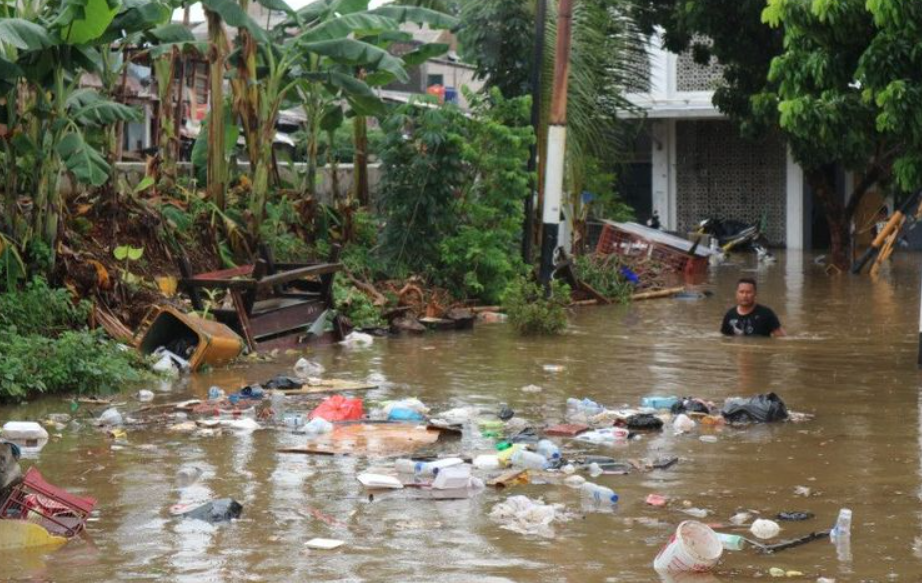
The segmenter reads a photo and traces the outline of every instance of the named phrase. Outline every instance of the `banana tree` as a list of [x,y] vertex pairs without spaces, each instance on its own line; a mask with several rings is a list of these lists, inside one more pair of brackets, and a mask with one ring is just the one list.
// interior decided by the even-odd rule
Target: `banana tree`
[[[104,154],[96,147],[114,124],[141,119],[139,113],[132,108],[111,101],[97,91],[79,86],[84,73],[95,73],[102,78],[112,71],[111,45],[132,34],[155,27],[170,16],[164,5],[151,0],[68,0],[43,2],[27,0],[19,3],[5,3],[2,8],[5,18],[0,19],[0,90],[5,101],[4,122],[6,131],[0,140],[5,160],[2,170],[7,228],[21,247],[32,238],[44,241],[53,258],[64,202],[61,190],[69,174],[77,183],[93,187],[103,186],[110,178],[111,168]],[[20,207],[31,209],[31,216],[19,215]]]

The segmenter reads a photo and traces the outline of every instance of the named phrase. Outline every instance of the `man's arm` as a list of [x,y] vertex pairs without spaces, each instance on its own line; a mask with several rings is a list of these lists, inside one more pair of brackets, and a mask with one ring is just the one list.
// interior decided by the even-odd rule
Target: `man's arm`
[[728,311],[724,316],[720,330],[721,334],[731,336],[735,334],[730,323],[730,314]]
[[770,329],[771,329],[771,337],[783,337],[787,335],[779,319],[776,314],[772,310],[771,314],[772,318]]

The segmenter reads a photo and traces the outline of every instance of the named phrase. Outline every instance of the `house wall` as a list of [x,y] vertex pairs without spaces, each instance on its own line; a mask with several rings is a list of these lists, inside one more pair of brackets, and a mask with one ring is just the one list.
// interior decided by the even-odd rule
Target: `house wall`
[[452,87],[458,89],[458,103],[461,108],[468,109],[469,105],[462,92],[461,88],[466,86],[471,91],[475,93],[480,91],[484,85],[483,81],[475,78],[476,72],[474,68],[459,64],[452,64],[439,61],[429,61],[426,65],[426,75],[442,75],[445,87]]
[[730,122],[717,120],[678,120],[675,125],[676,228],[681,233],[689,232],[701,220],[712,217],[755,223],[765,218],[765,235],[773,245],[786,243],[787,154],[783,143],[776,137],[769,137],[758,143],[743,140]]

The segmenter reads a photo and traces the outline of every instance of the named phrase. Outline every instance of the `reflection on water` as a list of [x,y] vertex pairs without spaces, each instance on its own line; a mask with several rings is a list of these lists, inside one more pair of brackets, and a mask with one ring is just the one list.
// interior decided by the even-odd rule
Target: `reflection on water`
[[[776,265],[760,266],[744,261],[717,269],[705,287],[716,294],[710,299],[690,301],[656,300],[625,307],[587,308],[574,313],[570,332],[562,338],[521,339],[504,325],[482,325],[472,333],[437,334],[378,342],[366,349],[320,348],[312,355],[334,376],[357,379],[374,376],[387,382],[363,396],[372,401],[415,395],[437,409],[474,404],[494,410],[506,403],[525,419],[554,423],[564,419],[566,397],[589,397],[611,406],[636,405],[645,394],[695,395],[719,402],[728,396],[776,391],[794,410],[817,414],[814,422],[716,431],[717,443],[700,442],[700,432],[675,437],[670,430],[605,452],[624,460],[678,455],[680,462],[668,470],[598,478],[622,499],[614,513],[583,512],[577,492],[566,487],[536,484],[486,493],[471,500],[433,501],[394,496],[370,499],[353,477],[376,461],[276,453],[278,449],[304,443],[298,435],[269,430],[204,439],[169,433],[162,428],[129,430],[129,447],[119,450],[93,430],[65,434],[45,447],[40,467],[50,481],[99,498],[99,517],[89,527],[90,540],[73,543],[55,553],[3,556],[3,578],[64,581],[103,581],[134,578],[177,581],[300,580],[323,581],[656,581],[651,560],[683,518],[683,503],[709,511],[708,522],[721,523],[741,509],[771,517],[781,511],[811,511],[818,517],[806,523],[782,523],[784,538],[831,527],[841,506],[854,509],[851,564],[838,562],[834,546],[823,540],[770,557],[745,551],[726,554],[716,574],[662,579],[679,583],[750,580],[774,567],[847,581],[895,579],[915,582],[922,574],[922,560],[912,552],[922,519],[922,406],[916,364],[920,257],[902,254],[877,277],[827,277],[811,256],[781,254]],[[777,311],[790,336],[781,340],[721,338],[719,320],[733,302],[734,281],[743,273],[758,278],[761,301]],[[566,505],[579,519],[555,525],[556,539],[536,539],[502,530],[486,516],[493,504],[514,492]],[[158,402],[204,395],[213,383],[229,390],[289,370],[293,358],[214,372],[158,397]],[[230,496],[244,504],[243,519],[222,526],[176,521],[168,512],[172,505]],[[0,409],[0,419],[29,419],[68,409],[65,402],[50,398],[24,407]],[[347,544],[336,552],[306,551],[302,542],[314,537],[343,539]],[[182,488],[177,472],[193,466],[204,470],[199,482]],[[673,502],[663,510],[642,503],[650,492],[665,495]],[[573,441],[560,440],[565,453],[584,449]],[[539,394],[519,390],[530,383],[544,388]],[[809,498],[795,494],[798,485],[811,489]],[[544,370],[545,363],[563,366],[559,372]]]

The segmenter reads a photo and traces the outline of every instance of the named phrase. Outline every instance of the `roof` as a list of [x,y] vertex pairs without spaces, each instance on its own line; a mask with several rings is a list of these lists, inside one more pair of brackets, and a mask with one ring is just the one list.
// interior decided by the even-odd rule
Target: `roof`
[[[661,230],[655,229],[633,222],[619,222],[607,220],[602,220],[602,222],[623,231],[634,235],[652,242],[661,244],[678,249],[687,253],[691,251],[695,244],[688,240]],[[715,252],[705,246],[697,245],[695,252],[696,256],[705,257],[715,254]]]
[[400,30],[412,34],[414,41],[424,44],[433,43],[450,43],[452,39],[450,31],[439,29],[432,29],[427,25],[419,25],[409,22],[405,22],[400,25]]

